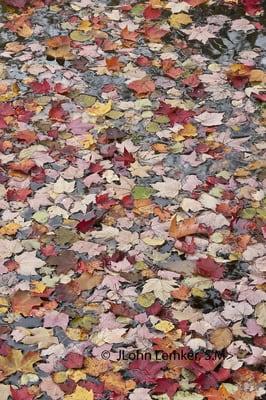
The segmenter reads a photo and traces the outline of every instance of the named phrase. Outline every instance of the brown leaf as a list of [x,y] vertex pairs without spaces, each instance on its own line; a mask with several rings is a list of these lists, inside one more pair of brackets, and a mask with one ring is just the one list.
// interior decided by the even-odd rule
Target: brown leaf
[[189,235],[192,235],[198,232],[199,224],[196,219],[197,218],[189,218],[177,223],[176,218],[175,216],[171,221],[169,232],[169,235],[174,238],[178,239]]
[[15,292],[11,299],[12,311],[15,313],[20,313],[25,316],[27,316],[31,315],[32,309],[36,306],[40,306],[43,302],[39,296],[32,296],[32,294],[28,291],[24,291],[19,289],[17,292]]
[[146,77],[139,80],[134,81],[128,84],[128,88],[134,91],[139,96],[144,96],[148,95],[154,91],[155,89],[155,84],[152,80],[147,77]]
[[90,290],[94,288],[99,285],[102,281],[103,279],[103,275],[101,274],[92,274],[85,272],[79,278],[75,280],[79,286],[81,291],[88,290]]
[[92,376],[97,377],[101,375],[109,370],[111,365],[109,360],[99,360],[95,358],[90,357],[86,357],[84,361],[84,369],[83,371],[87,374]]
[[70,250],[66,250],[56,256],[49,256],[46,262],[50,265],[55,265],[57,268],[57,274],[64,274],[71,270],[74,270],[76,266],[77,262],[77,261],[75,257],[75,252],[74,252]]
[[221,350],[227,347],[232,341],[233,340],[233,336],[230,329],[228,328],[219,328],[211,332],[210,339],[210,341],[214,346],[216,350]]
[[100,379],[104,384],[106,389],[109,390],[114,391],[117,393],[122,394],[126,394],[131,390],[133,390],[136,386],[136,384],[132,379],[128,380],[124,380],[124,379],[120,373],[109,372],[100,377]]
[[0,369],[2,372],[0,375],[0,381],[13,374],[18,371],[24,373],[35,373],[33,366],[33,364],[40,360],[39,353],[35,352],[29,352],[23,354],[21,350],[12,349],[7,357],[0,356]]

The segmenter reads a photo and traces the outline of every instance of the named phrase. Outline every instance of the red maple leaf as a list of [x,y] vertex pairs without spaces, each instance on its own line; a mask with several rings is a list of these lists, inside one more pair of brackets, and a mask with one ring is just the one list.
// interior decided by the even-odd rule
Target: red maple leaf
[[132,196],[131,195],[127,195],[123,197],[121,201],[122,206],[127,209],[132,209],[134,206],[134,200]]
[[214,280],[222,279],[224,271],[224,267],[220,264],[216,263],[211,257],[206,257],[208,258],[202,258],[196,261],[196,272],[200,275],[206,277],[212,278]]
[[143,15],[145,19],[154,20],[159,19],[161,15],[161,10],[158,8],[154,8],[150,5],[146,7],[143,13]]
[[12,386],[10,387],[12,398],[14,400],[33,400],[35,396],[29,393],[28,389],[27,387],[23,387],[19,389],[13,389]]
[[130,164],[135,162],[135,160],[134,156],[130,153],[129,153],[127,149],[125,147],[123,155],[118,155],[115,157],[114,158],[115,161],[121,162],[125,165],[123,166],[129,166]]
[[89,220],[83,220],[79,222],[76,226],[77,231],[84,233],[89,232],[87,231],[93,230],[93,228],[96,222],[97,222],[97,218],[94,217]]
[[49,118],[52,120],[61,122],[65,121],[65,119],[67,114],[66,113],[62,107],[61,103],[57,102],[53,104],[52,107],[49,112]]
[[179,388],[180,387],[178,383],[173,379],[167,378],[161,378],[156,381],[156,385],[152,392],[152,393],[157,394],[165,394],[165,393],[171,398],[173,397],[176,392]]
[[67,356],[61,362],[61,363],[64,367],[68,369],[71,368],[75,369],[77,368],[79,369],[83,367],[84,357],[80,354],[72,352],[71,352],[67,354]]
[[4,0],[5,3],[10,6],[17,8],[23,8],[27,5],[28,1],[29,0]]
[[48,81],[46,80],[45,80],[41,82],[35,81],[30,83],[30,86],[33,92],[37,94],[48,94],[50,92],[51,88],[51,87]]
[[31,189],[25,188],[21,188],[23,189],[8,189],[6,195],[8,201],[18,201],[22,202],[26,201],[27,197],[32,193]]
[[186,110],[181,109],[177,107],[173,107],[161,101],[158,109],[155,114],[159,114],[166,115],[169,119],[172,126],[176,123],[180,123],[181,124],[189,122],[190,118],[196,114],[192,111]]
[[96,204],[100,205],[100,207],[104,209],[108,209],[117,204],[117,201],[109,198],[108,194],[104,194],[96,196]]
[[0,116],[7,116],[14,115],[15,113],[15,111],[13,107],[8,103],[3,103],[1,104],[0,105]]
[[156,378],[159,372],[165,367],[167,363],[165,362],[160,362],[145,360],[139,359],[134,361],[129,364],[129,370],[132,375],[137,382],[154,383],[156,383]]
[[241,0],[242,3],[244,7],[245,11],[245,13],[250,14],[248,15],[254,16],[262,11],[263,11],[262,4],[261,5],[261,0]]
[[156,25],[151,26],[145,27],[144,32],[145,38],[146,36],[148,40],[155,42],[159,42],[168,32],[167,30],[163,29]]

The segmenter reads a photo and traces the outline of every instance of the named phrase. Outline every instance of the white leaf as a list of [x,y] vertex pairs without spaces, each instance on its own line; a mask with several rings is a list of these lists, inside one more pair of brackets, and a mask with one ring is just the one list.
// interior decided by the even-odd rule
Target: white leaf
[[161,197],[170,198],[175,198],[178,194],[181,187],[181,185],[180,181],[165,177],[163,177],[164,182],[158,182],[156,183],[151,185],[154,189],[158,191],[157,195]]
[[155,296],[160,299],[164,302],[166,302],[170,296],[169,295],[170,292],[175,289],[175,281],[171,280],[165,280],[154,278],[152,278],[146,282],[143,288],[142,293],[154,292]]
[[188,198],[184,198],[181,203],[181,205],[182,209],[186,212],[191,211],[196,212],[203,209],[203,208],[199,202],[193,199]]
[[75,181],[69,182],[68,182],[61,177],[59,177],[59,179],[54,183],[53,187],[53,191],[56,193],[69,193],[73,192],[75,185]]
[[224,114],[225,113],[211,113],[206,111],[196,117],[195,118],[196,121],[201,123],[204,126],[214,126],[221,125]]
[[17,272],[23,275],[37,275],[36,268],[40,268],[45,265],[45,262],[36,256],[36,251],[31,251],[33,252],[25,252],[18,256],[15,256],[15,261],[19,263],[19,267],[17,270]]

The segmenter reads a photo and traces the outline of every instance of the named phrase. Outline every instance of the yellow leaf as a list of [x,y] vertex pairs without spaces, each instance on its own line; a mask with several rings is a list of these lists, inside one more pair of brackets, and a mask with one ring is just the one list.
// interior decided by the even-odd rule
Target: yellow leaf
[[112,105],[112,101],[110,100],[106,103],[101,103],[97,101],[96,102],[92,107],[87,109],[87,111],[89,114],[90,115],[98,117],[98,116],[102,116],[108,113],[111,109]]
[[0,367],[1,371],[0,380],[2,380],[1,376],[4,378],[14,374],[18,371],[24,373],[34,373],[35,371],[33,367],[33,364],[40,360],[39,354],[36,352],[28,352],[23,354],[21,350],[13,349],[10,352],[7,357],[0,356]]
[[86,34],[86,32],[77,30],[73,31],[72,31],[70,35],[70,38],[75,41],[82,42],[88,41],[90,39],[90,35]]
[[33,32],[32,28],[28,25],[26,24],[22,24],[24,25],[20,27],[17,31],[17,32],[20,37],[27,38],[31,36]]
[[93,400],[94,398],[93,391],[91,390],[89,391],[82,387],[78,386],[77,386],[75,390],[72,394],[64,396],[64,400]]
[[195,287],[196,288],[192,288],[191,293],[194,296],[203,298],[207,295],[206,294],[204,291],[200,289]]
[[16,223],[8,223],[7,225],[3,226],[0,230],[0,234],[4,235],[8,235],[11,236],[16,234],[21,225]]
[[8,311],[9,305],[8,301],[5,297],[1,296],[0,297],[0,314],[5,313]]
[[2,95],[0,95],[0,102],[5,102],[10,100],[19,95],[19,88],[17,84],[13,84],[10,91],[9,92]]
[[89,149],[95,142],[95,141],[92,135],[91,134],[87,134],[89,135],[86,135],[85,140],[84,138],[83,145],[84,149]]
[[153,237],[145,237],[147,238],[143,238],[142,241],[146,244],[152,246],[158,246],[162,245],[165,241],[163,238],[155,237],[151,238]]
[[177,29],[182,25],[187,25],[191,23],[192,21],[191,17],[187,14],[183,13],[178,13],[180,14],[172,14],[170,18],[169,19],[170,26]]
[[68,378],[67,371],[58,371],[60,372],[55,372],[53,375],[53,381],[57,384],[64,383]]
[[78,31],[79,30],[86,32],[91,30],[91,25],[90,21],[86,20],[82,20],[79,25],[78,27]]
[[46,286],[43,282],[39,281],[32,281],[32,291],[36,293],[43,293],[45,291],[46,287]]
[[82,330],[83,329],[77,328],[70,328],[70,327],[66,329],[66,334],[70,339],[80,341],[89,339],[87,333]]
[[170,322],[165,320],[162,320],[160,321],[156,324],[154,326],[156,329],[165,333],[169,332],[175,328],[174,324]]
[[77,382],[81,380],[86,380],[86,373],[85,373],[80,370],[69,369],[67,372],[67,374],[68,378],[72,379],[75,382]]

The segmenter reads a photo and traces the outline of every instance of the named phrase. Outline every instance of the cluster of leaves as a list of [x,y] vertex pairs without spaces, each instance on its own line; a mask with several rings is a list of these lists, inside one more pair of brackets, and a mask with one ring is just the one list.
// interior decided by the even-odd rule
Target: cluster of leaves
[[[1,5],[0,35],[1,44],[0,73],[0,400],[204,400],[255,400],[265,396],[263,367],[266,341],[265,246],[266,224],[264,140],[266,117],[264,105],[266,98],[262,26],[263,8],[261,0],[199,0],[171,1],[163,0],[108,2],[88,0],[63,1],[43,0],[2,0]],[[118,359],[122,350],[126,354],[151,354],[151,359]],[[224,351],[224,358],[205,358],[205,351]],[[191,350],[200,356],[193,358],[172,358],[172,354],[188,354]],[[167,359],[156,360],[157,352],[168,355]]]

